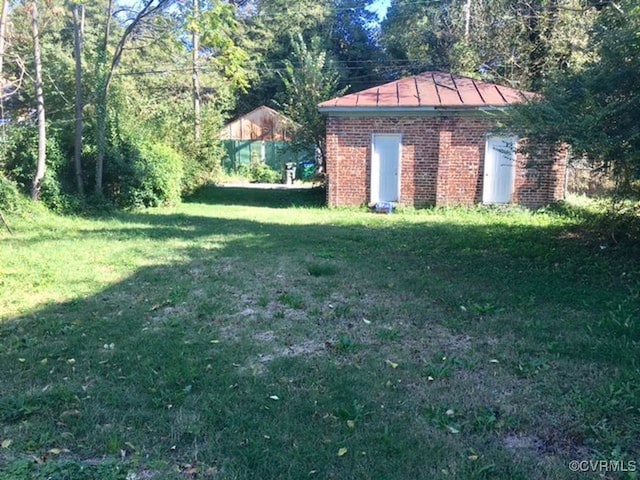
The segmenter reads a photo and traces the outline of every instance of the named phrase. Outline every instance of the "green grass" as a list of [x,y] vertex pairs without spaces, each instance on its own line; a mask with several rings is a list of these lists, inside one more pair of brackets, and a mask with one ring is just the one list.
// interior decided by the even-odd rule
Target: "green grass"
[[95,219],[62,217],[41,213],[9,219],[15,234],[0,233],[0,479],[125,479],[129,478],[296,479],[306,478],[445,479],[534,479],[599,478],[597,474],[571,473],[567,463],[573,459],[637,460],[640,453],[640,273],[636,249],[605,247],[581,225],[584,217],[566,209],[534,213],[517,209],[441,209],[377,215],[361,210],[319,208],[321,193],[209,189],[175,209],[159,209]]

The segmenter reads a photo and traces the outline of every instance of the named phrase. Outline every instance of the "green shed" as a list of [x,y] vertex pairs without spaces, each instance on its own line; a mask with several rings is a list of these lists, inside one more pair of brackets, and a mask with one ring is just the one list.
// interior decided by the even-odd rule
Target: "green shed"
[[225,151],[223,166],[228,173],[234,173],[244,166],[250,165],[252,161],[260,161],[278,172],[283,171],[285,163],[297,163],[314,161],[314,151],[300,151],[293,148],[291,142],[291,127],[294,125],[292,121],[282,114],[266,106],[262,106],[230,122],[221,130],[220,135]]

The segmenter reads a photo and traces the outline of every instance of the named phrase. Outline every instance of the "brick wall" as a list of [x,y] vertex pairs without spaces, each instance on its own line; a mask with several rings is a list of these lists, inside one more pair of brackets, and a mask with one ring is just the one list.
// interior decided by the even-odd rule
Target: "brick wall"
[[566,146],[556,151],[548,147],[538,148],[527,157],[518,152],[513,201],[526,207],[535,208],[552,203],[564,198],[567,169],[567,150]]
[[[372,134],[402,134],[402,140],[400,203],[409,206],[442,205],[472,205],[482,202],[482,184],[486,136],[494,127],[488,118],[441,116],[437,117],[327,117],[327,159],[326,170],[328,178],[327,201],[330,206],[367,204],[370,200],[370,166]],[[565,163],[537,161],[537,169],[525,168],[527,161],[518,153],[515,184],[514,201],[530,207],[537,207],[561,198],[564,191]]]

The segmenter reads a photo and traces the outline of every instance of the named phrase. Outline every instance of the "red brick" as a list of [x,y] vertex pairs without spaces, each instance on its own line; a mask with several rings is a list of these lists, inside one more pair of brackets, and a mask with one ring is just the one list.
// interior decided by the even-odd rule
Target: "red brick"
[[[401,180],[400,203],[408,206],[443,205],[473,205],[481,202],[486,137],[495,129],[495,125],[489,118],[441,116],[437,117],[327,117],[327,150],[328,202],[330,206],[367,204],[370,198],[370,163],[372,134],[397,133],[402,134]],[[516,177],[512,202],[534,208],[563,199],[566,171],[566,150],[556,152],[546,148],[534,162],[536,168],[526,167],[532,161],[517,153]]]

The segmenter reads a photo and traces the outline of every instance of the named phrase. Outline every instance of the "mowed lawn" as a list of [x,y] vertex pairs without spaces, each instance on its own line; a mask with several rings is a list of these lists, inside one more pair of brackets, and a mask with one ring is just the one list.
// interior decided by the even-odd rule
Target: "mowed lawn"
[[331,210],[319,207],[318,194],[210,189],[177,208],[118,214],[101,219],[61,217],[43,213],[9,218],[15,233],[0,232],[0,479],[435,479],[502,479],[635,478],[631,472],[570,472],[570,460],[622,461],[623,468],[640,459],[640,270],[637,251],[600,241],[583,228],[571,209],[533,213],[518,209],[424,210],[378,215],[362,210]]

